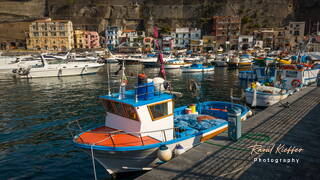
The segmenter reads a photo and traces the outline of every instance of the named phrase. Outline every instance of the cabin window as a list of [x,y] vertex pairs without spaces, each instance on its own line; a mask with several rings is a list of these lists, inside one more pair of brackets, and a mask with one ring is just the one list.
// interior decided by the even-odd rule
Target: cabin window
[[103,101],[103,105],[106,111],[111,113],[115,113],[112,103],[109,101]]
[[103,105],[106,111],[124,117],[134,120],[139,120],[136,112],[135,108],[127,104],[119,103],[120,102],[103,101]]
[[123,107],[125,112],[126,117],[130,118],[128,119],[138,120],[137,114],[134,108],[134,107],[131,106],[126,104],[122,104]]
[[148,106],[150,112],[152,117],[152,120],[157,120],[163,118],[168,115],[169,115],[168,106],[168,102],[163,102],[165,103],[156,104]]
[[115,113],[122,116],[125,116],[124,110],[121,103],[115,102],[113,102],[114,107],[115,109]]
[[297,73],[299,72],[295,71],[286,71],[286,77],[289,78],[297,78]]

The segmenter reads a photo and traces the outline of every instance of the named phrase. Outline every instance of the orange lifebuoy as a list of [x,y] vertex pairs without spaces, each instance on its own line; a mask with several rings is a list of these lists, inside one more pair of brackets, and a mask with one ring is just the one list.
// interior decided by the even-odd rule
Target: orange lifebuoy
[[294,81],[293,79],[291,83],[292,87],[296,87],[296,88],[300,86],[301,85],[301,81],[297,79],[294,79]]

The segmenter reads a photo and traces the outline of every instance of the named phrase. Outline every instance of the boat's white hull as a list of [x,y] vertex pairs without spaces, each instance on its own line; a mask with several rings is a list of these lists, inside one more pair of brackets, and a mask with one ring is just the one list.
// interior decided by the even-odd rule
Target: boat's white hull
[[[158,152],[158,147],[152,148],[142,150],[130,151],[118,151],[96,150],[94,148],[93,153],[95,158],[110,174],[117,173],[125,172],[146,170],[150,170],[160,164],[162,162],[158,158],[157,154]],[[172,144],[166,143],[167,147],[173,152],[175,148],[179,143],[186,151],[198,145],[203,141],[216,135],[226,130],[227,128],[227,124],[220,127],[212,130],[203,134],[180,141],[171,143]],[[91,156],[91,149],[84,149],[87,153]]]
[[214,71],[214,67],[210,68],[200,68],[202,69],[198,68],[200,69],[187,68],[183,68],[182,71],[182,72],[187,73],[191,72],[189,73],[196,72],[207,72]]
[[227,62],[225,61],[214,61],[215,65],[219,67],[223,67],[228,66]]
[[[256,97],[256,102],[255,106],[263,107],[267,107],[277,103],[282,100],[288,97],[289,94],[275,94],[267,93],[257,92]],[[246,91],[245,93],[246,103],[252,105],[253,101],[254,93],[251,91]]]
[[30,61],[25,61],[18,63],[9,64],[0,66],[0,74],[11,73],[12,73],[12,70],[17,69],[19,69],[21,67],[26,67],[35,65],[39,65],[42,64],[41,61],[37,60],[34,60]]
[[15,74],[15,77],[24,79],[31,78],[51,77],[73,76],[78,75],[83,75],[96,73],[101,66],[102,65],[98,65],[96,66],[80,67],[72,68],[68,68],[64,69],[64,68],[59,69],[55,68],[51,69],[50,68],[44,69],[45,68],[34,69],[34,70],[32,69],[28,75],[19,75]]
[[164,67],[166,69],[178,69],[184,66],[183,65],[183,64],[165,64]]

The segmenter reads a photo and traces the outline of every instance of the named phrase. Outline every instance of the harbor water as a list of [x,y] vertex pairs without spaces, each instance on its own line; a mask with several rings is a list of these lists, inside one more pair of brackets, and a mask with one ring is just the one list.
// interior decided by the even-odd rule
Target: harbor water
[[[0,76],[0,179],[93,179],[93,170],[91,157],[80,150],[73,145],[71,135],[66,127],[69,122],[78,118],[87,118],[85,121],[88,125],[103,124],[105,112],[97,97],[107,94],[107,75],[104,67],[103,71],[94,75],[65,77],[59,78],[42,78],[26,80],[8,79],[4,77]],[[187,91],[187,81],[193,79],[197,81],[201,87],[201,91],[199,91],[200,101],[207,101],[211,100],[222,101],[230,101],[230,91],[232,87],[234,95],[238,97],[242,94],[238,77],[238,70],[232,70],[225,68],[216,68],[213,73],[181,73],[181,70],[166,70],[167,78],[172,82],[173,90],[182,93],[183,97],[175,99],[175,107],[191,103],[196,103],[199,99],[191,96],[190,92]],[[131,81],[130,86],[136,82],[135,78],[138,72],[145,72],[149,78],[157,76],[159,72],[159,68],[144,68],[139,65],[126,66],[126,74]],[[97,162],[96,164],[98,179],[107,179],[111,177]],[[113,73],[118,69],[118,65],[112,65],[111,81],[112,87],[117,87],[114,83],[118,77]],[[123,178],[130,179],[137,175],[135,174],[127,174]],[[96,117],[100,122],[95,121],[90,117]]]

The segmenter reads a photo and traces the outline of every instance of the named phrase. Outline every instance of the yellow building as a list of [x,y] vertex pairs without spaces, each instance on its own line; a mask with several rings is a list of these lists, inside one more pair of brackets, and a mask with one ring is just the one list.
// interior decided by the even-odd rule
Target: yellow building
[[51,18],[47,18],[49,19],[41,20],[37,20],[31,23],[29,27],[29,32],[27,38],[27,49],[34,50],[38,50],[59,51],[65,51],[70,50],[75,47],[74,46],[73,25],[71,21],[67,20],[51,20]]

